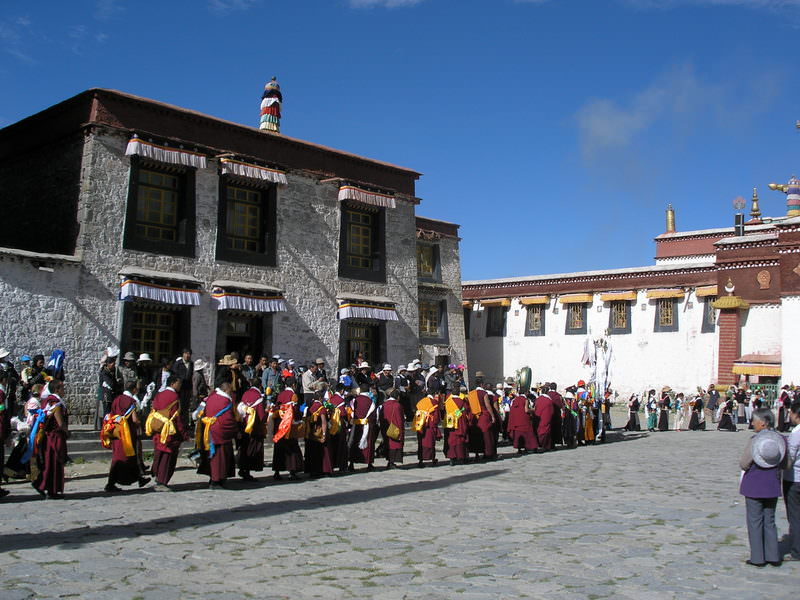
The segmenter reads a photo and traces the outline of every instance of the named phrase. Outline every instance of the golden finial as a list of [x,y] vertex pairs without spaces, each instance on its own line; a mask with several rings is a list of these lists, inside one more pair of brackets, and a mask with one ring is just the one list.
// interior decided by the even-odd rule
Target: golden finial
[[756,187],[753,188],[752,202],[752,206],[751,210],[750,215],[754,220],[759,220],[761,216],[761,212],[759,208],[759,203],[758,205],[759,200]]
[[676,233],[676,227],[675,212],[670,202],[666,211],[666,233]]

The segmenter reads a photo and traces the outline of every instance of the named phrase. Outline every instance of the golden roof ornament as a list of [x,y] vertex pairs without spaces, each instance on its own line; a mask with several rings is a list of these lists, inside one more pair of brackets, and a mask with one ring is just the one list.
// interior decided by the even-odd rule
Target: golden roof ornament
[[670,202],[666,210],[666,233],[676,233],[676,225],[675,212]]
[[752,203],[752,207],[750,212],[750,216],[751,216],[753,220],[760,220],[761,212],[759,206],[759,200],[756,187],[753,188]]

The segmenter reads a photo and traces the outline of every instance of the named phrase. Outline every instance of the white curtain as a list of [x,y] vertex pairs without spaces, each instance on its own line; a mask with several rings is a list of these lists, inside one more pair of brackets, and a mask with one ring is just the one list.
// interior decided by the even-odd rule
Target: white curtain
[[139,298],[156,301],[169,304],[182,305],[189,305],[196,306],[200,304],[200,291],[180,288],[176,288],[165,285],[156,284],[124,279],[121,284],[120,291],[120,300],[124,300],[128,298]]
[[285,299],[281,298],[274,298],[259,296],[252,296],[221,291],[216,291],[212,293],[212,299],[216,304],[217,310],[240,310],[244,311],[265,313],[270,312],[281,312],[286,311],[286,306]]
[[286,174],[281,171],[225,158],[221,158],[221,174],[231,174],[247,178],[272,182],[284,186],[288,184]]
[[356,318],[357,319],[369,319],[389,321],[399,321],[395,308],[393,307],[384,307],[362,302],[340,302],[336,317],[340,320]]
[[369,192],[353,186],[340,186],[338,197],[339,201],[346,200],[354,200],[366,204],[388,208],[396,208],[395,198],[391,195]]
[[197,168],[206,168],[207,164],[207,159],[205,155],[180,149],[159,145],[141,140],[136,134],[128,143],[125,155],[137,155],[152,159],[161,162],[176,164]]

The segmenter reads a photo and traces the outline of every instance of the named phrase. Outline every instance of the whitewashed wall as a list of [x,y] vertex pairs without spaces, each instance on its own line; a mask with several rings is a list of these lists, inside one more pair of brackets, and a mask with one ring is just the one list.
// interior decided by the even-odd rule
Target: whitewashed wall
[[[644,292],[639,292],[637,300],[631,307],[631,333],[608,336],[614,351],[612,387],[624,396],[651,387],[670,385],[674,390],[691,392],[699,385],[705,387],[716,377],[717,332],[701,333],[704,304],[689,294],[677,304],[679,325],[678,332],[654,332],[655,301],[647,299]],[[533,381],[555,381],[562,387],[589,377],[588,368],[579,364],[586,336],[602,337],[609,323],[610,303],[599,301],[599,294],[595,294],[593,303],[587,308],[588,335],[582,335],[565,335],[566,310],[563,305],[551,299],[546,312],[545,336],[524,336],[526,309],[514,299],[508,313],[507,330],[505,338],[485,336],[486,318],[482,311],[473,311],[468,346],[470,374],[481,369],[491,381],[499,381],[501,377],[514,376],[517,369],[527,365],[533,369]]]
[[766,304],[764,305],[752,305],[744,314],[745,318],[741,330],[741,354],[780,354],[782,345],[781,304]]
[[781,307],[782,370],[781,385],[788,384],[800,384],[800,296],[789,296],[782,298]]

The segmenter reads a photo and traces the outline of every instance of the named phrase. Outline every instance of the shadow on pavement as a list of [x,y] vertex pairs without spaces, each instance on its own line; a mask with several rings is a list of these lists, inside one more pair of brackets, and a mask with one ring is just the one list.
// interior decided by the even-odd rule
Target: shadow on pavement
[[[137,522],[127,522],[122,517],[119,523],[103,525],[96,527],[85,526],[65,530],[42,532],[35,534],[22,533],[3,536],[0,544],[4,551],[53,547],[63,544],[77,546],[111,540],[121,540],[148,535],[156,535],[169,531],[206,525],[237,522],[253,518],[261,518],[323,507],[344,506],[413,493],[435,490],[499,475],[508,472],[504,468],[485,471],[461,474],[434,481],[417,481],[315,496],[292,502],[282,500],[243,505]],[[207,484],[198,482],[174,485],[174,489],[183,490],[205,488]],[[67,499],[78,499],[96,496],[99,494],[88,492],[67,495]],[[131,490],[127,495],[134,493],[143,493],[148,490]],[[258,485],[251,485],[247,489],[256,489]],[[225,494],[229,492],[221,491],[213,494]]]

